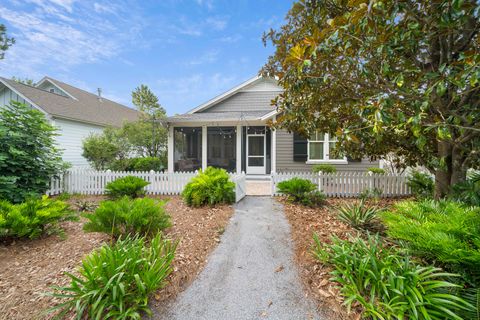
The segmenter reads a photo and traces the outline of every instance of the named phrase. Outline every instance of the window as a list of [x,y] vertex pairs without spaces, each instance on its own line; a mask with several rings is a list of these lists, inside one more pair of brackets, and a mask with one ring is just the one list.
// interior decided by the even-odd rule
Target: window
[[337,153],[335,150],[337,139],[335,136],[330,137],[330,135],[318,132],[313,133],[308,140],[308,161],[313,162],[321,162],[336,161],[343,162],[347,159],[342,155]]
[[174,129],[174,171],[194,171],[200,169],[202,166],[201,158],[202,150],[202,127],[179,127]]
[[51,88],[50,87],[49,92],[54,93],[55,93],[55,92],[54,88]]

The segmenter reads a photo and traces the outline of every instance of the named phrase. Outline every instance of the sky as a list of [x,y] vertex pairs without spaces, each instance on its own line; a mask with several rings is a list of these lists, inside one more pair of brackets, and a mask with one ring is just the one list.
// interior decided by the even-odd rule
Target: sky
[[5,59],[0,61],[0,76],[7,77],[29,78],[37,81],[46,75],[92,92],[100,88],[106,98],[132,107],[131,92],[142,83],[148,85],[157,96],[169,115],[185,112],[201,104],[256,75],[274,49],[270,46],[265,47],[261,40],[263,32],[281,26],[292,2],[287,0],[138,0],[1,0],[0,5],[0,24],[6,25],[8,35],[15,37],[16,43],[5,53]]

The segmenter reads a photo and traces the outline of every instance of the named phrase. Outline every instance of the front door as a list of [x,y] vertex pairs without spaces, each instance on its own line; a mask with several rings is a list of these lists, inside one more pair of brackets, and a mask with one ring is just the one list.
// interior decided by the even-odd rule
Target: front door
[[266,163],[265,159],[266,151],[266,134],[247,134],[247,166],[246,168],[247,174],[266,174]]

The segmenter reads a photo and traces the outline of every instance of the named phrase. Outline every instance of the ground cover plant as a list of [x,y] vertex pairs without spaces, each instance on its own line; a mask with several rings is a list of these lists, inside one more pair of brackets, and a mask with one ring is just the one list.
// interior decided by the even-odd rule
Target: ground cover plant
[[319,191],[317,185],[309,180],[295,177],[294,178],[287,180],[281,182],[277,184],[278,191],[286,195],[288,200],[292,202],[300,203],[307,206],[320,206],[325,202],[326,197],[323,192]]
[[92,213],[86,213],[82,215],[88,220],[84,225],[84,230],[91,232],[101,232],[109,234],[115,238],[127,235],[153,235],[171,226],[170,216],[166,212],[164,208],[165,201],[146,198],[131,199],[126,196],[120,199],[109,201],[102,201],[97,209]]
[[372,228],[374,224],[378,217],[378,215],[383,209],[379,207],[367,204],[365,200],[361,200],[356,202],[348,203],[343,205],[338,208],[338,218],[342,221],[357,229],[367,230]]
[[457,315],[460,311],[473,310],[473,306],[448,291],[461,287],[448,281],[455,274],[443,273],[441,269],[430,266],[423,266],[413,261],[403,250],[393,247],[385,247],[378,236],[367,236],[367,241],[357,237],[345,241],[333,236],[331,244],[322,243],[315,234],[314,238],[315,244],[313,252],[317,259],[333,267],[332,275],[334,281],[341,285],[340,291],[345,298],[344,304],[350,309],[354,304],[360,304],[363,309],[363,317],[374,319],[463,319]]
[[381,217],[387,228],[387,233],[391,238],[404,241],[414,254],[441,265],[451,271],[460,273],[471,283],[480,284],[480,207],[466,207],[459,203],[451,201],[441,201],[425,200],[420,202],[406,201],[395,204],[393,210],[382,212]]
[[105,190],[108,196],[115,199],[127,196],[131,198],[136,198],[145,195],[145,187],[150,183],[140,178],[133,176],[125,176],[127,177],[119,178],[106,184]]
[[473,206],[480,206],[480,172],[477,171],[473,173],[468,177],[466,181],[458,183],[452,187],[452,191],[451,198],[462,203],[466,205]]
[[118,240],[114,245],[105,245],[84,258],[77,274],[67,273],[72,282],[67,286],[57,287],[52,295],[65,300],[50,310],[60,312],[56,315],[60,318],[73,310],[77,319],[140,319],[142,313],[152,314],[148,305],[149,297],[152,293],[166,285],[165,280],[172,271],[171,264],[174,258],[177,243],[169,240],[165,240],[158,234],[148,243],[143,237],[128,237]]
[[70,210],[68,204],[62,201],[48,198],[48,195],[41,198],[32,198],[20,204],[12,204],[4,200],[0,200],[0,239],[17,238],[28,238],[32,239],[40,237],[43,233],[62,232],[58,227],[58,224],[63,221],[78,219],[76,215]]
[[313,166],[312,171],[315,173],[320,173],[318,172],[325,173],[336,173],[337,171],[336,167],[332,165],[328,164],[318,164]]
[[197,207],[204,205],[212,205],[224,203],[227,204],[235,202],[235,184],[231,181],[227,172],[223,169],[211,167],[207,167],[204,171],[200,169],[197,176],[193,177],[189,183],[185,187],[182,193],[182,196],[187,205]]

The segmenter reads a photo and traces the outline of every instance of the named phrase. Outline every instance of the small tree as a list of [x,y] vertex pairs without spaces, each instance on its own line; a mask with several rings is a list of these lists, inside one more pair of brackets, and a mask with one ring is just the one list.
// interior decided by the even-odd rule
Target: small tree
[[92,134],[83,141],[83,155],[91,164],[95,169],[100,170],[107,169],[115,160],[127,158],[132,147],[122,134],[121,129],[108,127],[100,134]]
[[56,129],[52,126],[41,112],[18,102],[11,101],[9,106],[0,109],[0,197],[16,203],[23,201],[32,194],[42,194],[47,190],[50,179],[62,169],[61,153],[55,143]]
[[137,122],[126,124],[124,127],[129,138],[138,151],[142,154],[153,157],[159,157],[165,148],[167,133],[164,123],[166,112],[164,108],[159,104],[158,99],[152,91],[147,86],[142,84],[132,92],[132,101],[142,114],[141,119]]
[[15,43],[15,40],[12,38],[8,37],[6,33],[6,29],[5,25],[1,24],[0,25],[0,60],[4,59],[5,52],[9,47]]

